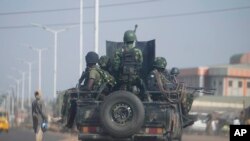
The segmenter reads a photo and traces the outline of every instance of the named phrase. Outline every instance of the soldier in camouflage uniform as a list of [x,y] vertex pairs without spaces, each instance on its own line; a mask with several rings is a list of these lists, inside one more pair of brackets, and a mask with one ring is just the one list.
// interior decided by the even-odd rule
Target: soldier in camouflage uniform
[[[82,74],[81,78],[79,79],[79,83],[78,85],[81,90],[92,91],[96,91],[100,89],[101,85],[105,83],[108,85],[104,86],[108,88],[115,86],[115,82],[112,76],[107,72],[98,67],[97,62],[98,64],[99,58],[99,57],[97,53],[93,52],[88,52],[85,58],[87,64],[87,68],[86,69]],[[65,125],[69,128],[72,128],[75,118],[76,112],[77,111],[76,108],[77,108],[75,99],[74,99],[70,101],[70,105],[67,125]],[[80,95],[80,97],[84,97],[87,95]],[[83,85],[80,84],[84,81]]]
[[[160,91],[163,95],[163,97],[156,95],[157,96],[152,95],[152,99],[155,100],[168,100],[165,98],[169,97],[170,91],[178,89],[177,87],[180,87],[176,78],[176,77],[179,73],[179,72],[178,68],[174,68],[172,69],[170,75],[165,68],[167,65],[166,59],[163,57],[156,57],[153,65],[154,69],[151,71],[149,75],[147,85],[148,83],[148,89],[151,91]],[[185,92],[185,90],[183,86],[181,93],[180,98],[181,96],[181,103],[182,111],[184,115],[182,116],[184,124],[183,126],[185,127],[192,124],[194,121],[188,118],[188,113],[191,108],[192,103],[192,101],[190,105],[190,98]]]
[[[100,86],[103,80],[102,79],[100,74],[98,70],[100,69],[96,64],[98,63],[99,59],[99,57],[97,53],[93,52],[88,52],[85,58],[87,64],[87,68],[86,66],[85,72],[83,72],[81,78],[79,80],[79,84],[83,90],[89,90],[89,91],[93,90],[97,90]],[[81,85],[81,84],[84,79],[84,82],[82,86]]]
[[110,73],[112,73],[111,70],[112,72],[111,68],[112,70],[111,66],[111,62],[109,57],[105,55],[101,56],[98,62],[98,64],[100,67],[102,69]]
[[118,85],[119,89],[126,90],[134,92],[135,85],[137,89],[141,89],[140,82],[141,84],[140,75],[140,70],[142,65],[143,59],[142,51],[139,49],[135,47],[136,39],[135,31],[129,30],[124,33],[124,37],[123,38],[124,44],[123,48],[115,52],[113,63],[113,69],[117,78],[120,78],[116,81],[118,81]]
[[101,75],[105,82],[107,82],[107,88],[105,90],[106,93],[110,93],[113,89],[113,87],[114,87],[116,83],[115,78],[111,75],[112,71],[111,73],[111,67],[110,60],[108,56],[102,55],[104,56],[101,56],[98,62],[99,65],[102,70],[103,71],[99,71]]
[[[99,55],[94,52],[89,52],[85,57],[87,65],[86,71],[84,72],[79,80],[79,84],[80,86],[82,82],[84,79],[84,83],[82,87],[81,85],[81,89],[86,90],[99,90],[100,86],[105,83],[110,87],[113,87],[116,83],[113,76],[107,71],[104,70],[105,67],[103,67],[108,65],[109,64],[105,64],[108,59],[107,58],[102,56],[99,60]],[[98,63],[100,63],[101,61],[101,68],[96,65]]]
[[159,100],[165,97],[168,93],[168,89],[167,85],[170,81],[167,79],[165,71],[165,68],[167,64],[166,59],[163,57],[156,57],[154,61],[153,68],[153,69],[149,74],[147,81],[148,86],[148,90],[153,91],[159,91],[159,89],[161,93],[164,94],[164,97],[159,97],[159,95],[157,96],[152,95],[152,99],[155,100]]
[[[183,89],[181,93],[182,110],[186,116],[191,109],[194,98],[195,97],[191,94],[186,93],[186,90],[184,86],[183,85]],[[172,83],[176,85],[179,83],[176,77],[177,77],[178,74],[179,76],[180,71],[179,73],[179,69],[174,67],[174,68],[171,69],[170,73],[170,77],[169,77]]]

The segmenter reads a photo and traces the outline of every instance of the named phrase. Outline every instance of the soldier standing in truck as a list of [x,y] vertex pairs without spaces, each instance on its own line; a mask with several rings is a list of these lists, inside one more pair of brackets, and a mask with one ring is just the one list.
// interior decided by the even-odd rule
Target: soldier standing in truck
[[132,91],[130,92],[138,93],[137,89],[141,89],[141,84],[140,73],[142,65],[143,59],[142,51],[136,47],[135,46],[137,38],[135,33],[135,29],[134,31],[130,30],[127,30],[124,34],[123,40],[124,44],[123,48],[115,52],[113,63],[113,69],[115,73],[118,83],[118,89]]

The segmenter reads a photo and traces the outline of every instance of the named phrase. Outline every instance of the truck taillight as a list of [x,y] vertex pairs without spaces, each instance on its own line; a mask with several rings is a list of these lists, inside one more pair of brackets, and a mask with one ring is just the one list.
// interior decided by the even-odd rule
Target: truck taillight
[[87,127],[82,127],[82,132],[85,133],[97,133],[99,131],[99,127],[94,126],[91,126]]
[[145,131],[145,133],[150,134],[163,134],[163,128],[146,128]]

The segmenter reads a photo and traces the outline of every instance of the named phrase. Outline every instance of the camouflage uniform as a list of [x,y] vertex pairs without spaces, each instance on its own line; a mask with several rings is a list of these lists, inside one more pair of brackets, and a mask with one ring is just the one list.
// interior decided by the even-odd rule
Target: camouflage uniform
[[[153,65],[154,69],[150,72],[147,80],[148,88],[148,90],[153,91],[158,91],[160,90],[162,94],[164,94],[166,96],[168,92],[168,87],[167,87],[170,82],[167,78],[166,75],[165,68],[167,64],[166,59],[162,57],[156,57]],[[152,96],[153,100],[159,100],[159,98],[161,99],[162,97],[155,97],[154,95]]]
[[[81,78],[79,79],[79,83],[78,85],[81,90],[86,90],[88,91],[97,90],[102,83],[102,80],[100,74],[97,70],[98,68],[99,70],[98,66],[96,66],[97,61],[98,63],[99,58],[98,54],[97,54],[94,52],[88,52],[85,58],[87,64],[87,68],[86,68],[84,73],[83,71]],[[76,114],[77,108],[76,99],[71,99],[69,102],[68,120],[66,126],[66,127],[71,128],[73,127],[74,122]],[[84,83],[82,87],[81,84],[84,79]],[[78,95],[81,97],[85,97],[85,95]]]
[[98,62],[99,65],[101,69],[100,68],[98,72],[101,74],[101,75],[105,83],[106,81],[108,85],[111,88],[113,88],[116,83],[115,78],[109,73],[112,73],[111,67],[110,60],[107,56],[101,56]]
[[155,100],[166,100],[166,97],[170,97],[170,94],[169,96],[171,90],[177,90],[178,93],[181,92],[180,94],[182,111],[184,115],[183,114],[182,118],[184,122],[183,128],[193,123],[194,121],[190,119],[189,120],[188,113],[190,111],[192,103],[192,95],[188,95],[186,94],[186,90],[183,84],[178,83],[178,82],[176,79],[176,75],[178,75],[176,70],[171,72],[170,76],[165,69],[165,68],[167,64],[166,59],[162,57],[156,57],[153,66],[154,66],[154,68],[150,73],[148,79],[148,89],[152,91],[158,91],[160,90],[163,95],[162,97],[152,95],[152,99]]
[[111,65],[110,58],[108,56],[104,55],[102,56],[101,56],[98,62],[98,64],[102,70],[104,70],[110,73],[112,73],[112,72],[111,68],[112,70]]
[[91,79],[95,80],[94,81],[92,89],[89,90],[97,90],[100,86],[101,85],[103,80],[101,78],[100,74],[98,70],[99,69],[98,66],[94,65],[95,66],[90,67],[87,75],[86,80],[84,84],[86,86],[89,80]]
[[133,86],[137,86],[139,89],[140,77],[140,70],[142,65],[143,59],[142,51],[134,46],[136,40],[136,36],[134,32],[134,31],[129,30],[124,33],[124,46],[123,48],[116,51],[114,56],[113,63],[113,69],[115,72],[116,77],[120,79],[116,80],[118,81],[120,89],[129,90],[131,91]]
[[88,79],[94,79],[95,81],[94,80],[93,90],[98,90],[103,83],[107,83],[109,85],[113,87],[116,83],[114,77],[111,75],[106,71],[102,69],[97,66],[95,66],[89,69],[89,73],[87,77],[86,82],[88,82]]
[[[188,113],[191,109],[194,98],[195,97],[191,94],[188,94],[186,91],[185,87],[182,83],[181,88],[182,86],[181,96],[182,110],[185,115],[189,114]],[[177,84],[179,84],[178,80],[176,78],[177,76],[180,72],[179,73],[179,69],[174,67],[174,68],[171,69],[170,74],[170,78],[171,82],[175,84],[177,87]]]

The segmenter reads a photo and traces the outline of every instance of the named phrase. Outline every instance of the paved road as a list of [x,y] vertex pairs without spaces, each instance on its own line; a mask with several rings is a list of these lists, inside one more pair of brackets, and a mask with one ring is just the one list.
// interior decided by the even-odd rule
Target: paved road
[[183,139],[181,140],[186,141],[229,141],[229,137],[221,136],[214,136],[200,135],[190,135],[190,134],[188,135],[184,134],[183,137]]
[[[35,139],[34,132],[33,134],[32,130],[24,129],[12,129],[8,132],[10,133],[0,133],[0,141],[34,141]],[[183,140],[184,141],[229,141],[229,137],[217,136],[196,135],[185,134],[184,133],[182,141]],[[78,141],[77,139],[77,135],[75,134],[71,135],[52,132],[46,132],[44,138],[45,141]]]
[[[33,130],[23,129],[10,129],[9,133],[0,133],[0,141],[34,141],[35,139],[35,134],[31,131]],[[47,141],[60,141],[66,138],[65,135],[59,133],[47,132],[46,132],[44,136],[44,140]]]
[[[202,135],[188,134],[184,134],[182,140],[183,141],[229,141],[229,137],[227,136],[228,137],[224,136],[212,136]],[[66,138],[63,140],[61,141],[78,141],[77,136],[78,135],[68,135],[67,138]],[[148,140],[151,141],[153,140]]]

